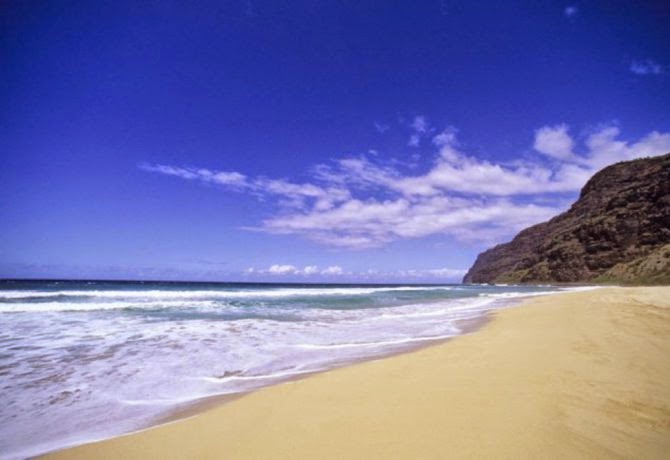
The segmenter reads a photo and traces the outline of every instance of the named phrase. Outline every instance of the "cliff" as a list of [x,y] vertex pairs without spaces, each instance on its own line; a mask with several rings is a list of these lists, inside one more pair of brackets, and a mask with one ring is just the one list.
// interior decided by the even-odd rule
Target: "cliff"
[[524,229],[511,242],[498,245],[480,254],[464,278],[464,283],[610,282],[670,284],[670,153],[662,156],[617,163],[598,172],[584,186],[578,199],[569,210],[546,222]]

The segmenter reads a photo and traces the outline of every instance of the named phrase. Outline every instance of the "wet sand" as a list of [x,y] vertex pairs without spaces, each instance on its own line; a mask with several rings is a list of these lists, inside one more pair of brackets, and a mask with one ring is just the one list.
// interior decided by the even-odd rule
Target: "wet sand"
[[263,389],[191,417],[129,435],[56,452],[48,458],[234,458],[255,459],[278,458],[554,458],[667,458],[670,448],[670,287],[650,288],[610,288],[531,299],[520,306],[496,312],[493,320],[476,332],[414,352],[342,368]]

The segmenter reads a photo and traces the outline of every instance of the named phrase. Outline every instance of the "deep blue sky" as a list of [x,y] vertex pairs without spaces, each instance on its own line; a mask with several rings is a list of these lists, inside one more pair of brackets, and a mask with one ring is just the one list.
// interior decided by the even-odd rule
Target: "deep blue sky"
[[[507,240],[520,228],[564,209],[576,196],[584,177],[611,161],[659,153],[670,144],[670,9],[661,2],[478,2],[456,1],[396,2],[116,1],[7,1],[0,8],[0,276],[371,281],[454,280],[489,244]],[[198,168],[244,175],[242,182],[209,180]],[[347,196],[316,205],[315,196],[335,188]],[[318,192],[286,191],[291,185],[318,187]],[[565,179],[566,164],[580,170],[577,178]],[[546,144],[538,144],[538,129],[547,128]],[[434,139],[445,128],[449,141]],[[459,152],[456,156],[444,153],[445,146]],[[343,166],[342,158],[358,162]]]

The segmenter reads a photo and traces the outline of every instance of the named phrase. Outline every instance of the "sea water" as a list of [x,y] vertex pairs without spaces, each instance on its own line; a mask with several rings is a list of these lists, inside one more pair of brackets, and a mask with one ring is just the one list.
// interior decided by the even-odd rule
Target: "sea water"
[[488,311],[508,305],[511,299],[564,290],[554,287],[431,285],[322,285],[137,282],[29,281],[0,281],[0,457],[19,458],[135,430],[156,423],[170,413],[204,397],[244,392],[306,374],[409,349],[463,333],[464,324],[482,317]]

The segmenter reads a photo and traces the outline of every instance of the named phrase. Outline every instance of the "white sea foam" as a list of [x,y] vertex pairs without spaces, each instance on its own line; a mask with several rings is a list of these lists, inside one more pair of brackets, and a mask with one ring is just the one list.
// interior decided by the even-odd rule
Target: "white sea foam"
[[460,288],[451,286],[401,286],[399,287],[368,287],[316,288],[276,288],[245,290],[98,290],[72,290],[50,291],[22,290],[10,290],[0,291],[0,300],[11,299],[53,297],[85,297],[108,298],[141,299],[154,299],[185,298],[189,299],[204,298],[217,298],[226,299],[249,298],[313,297],[318,296],[354,296],[372,294],[382,292],[433,291],[448,291]]
[[320,368],[316,367],[309,370],[302,370],[296,369],[292,371],[284,372],[277,372],[268,374],[256,375],[231,375],[223,377],[203,377],[202,380],[212,383],[221,384],[236,381],[262,381],[281,380],[307,374],[311,374],[327,369],[325,368]]
[[497,298],[506,299],[510,299],[542,295],[555,294],[557,291],[538,291],[530,293],[517,292],[495,293],[480,293],[479,296],[482,297]]
[[436,336],[431,336],[407,338],[393,340],[389,340],[373,342],[361,342],[343,343],[327,344],[323,345],[315,344],[298,344],[294,347],[311,350],[327,350],[351,348],[373,348],[384,347],[421,342],[443,340],[457,335],[460,331],[459,329],[454,327],[455,328],[451,328],[452,333]]
[[215,306],[217,304],[212,301],[193,301],[187,302],[181,301],[159,300],[161,301],[143,302],[128,302],[110,301],[104,302],[100,301],[92,302],[60,302],[56,301],[46,302],[22,302],[0,303],[0,313],[9,313],[28,312],[32,313],[43,312],[78,312],[104,310],[131,309],[185,308],[203,308]]
[[[570,287],[554,288],[554,290],[541,290],[530,292],[514,292],[492,293],[479,293],[478,296],[483,297],[506,299],[512,299],[555,294],[563,292],[575,292],[591,290],[600,288],[600,286],[574,286]],[[548,285],[543,285],[537,287],[551,287]],[[503,287],[507,287],[507,285],[498,285]]]

